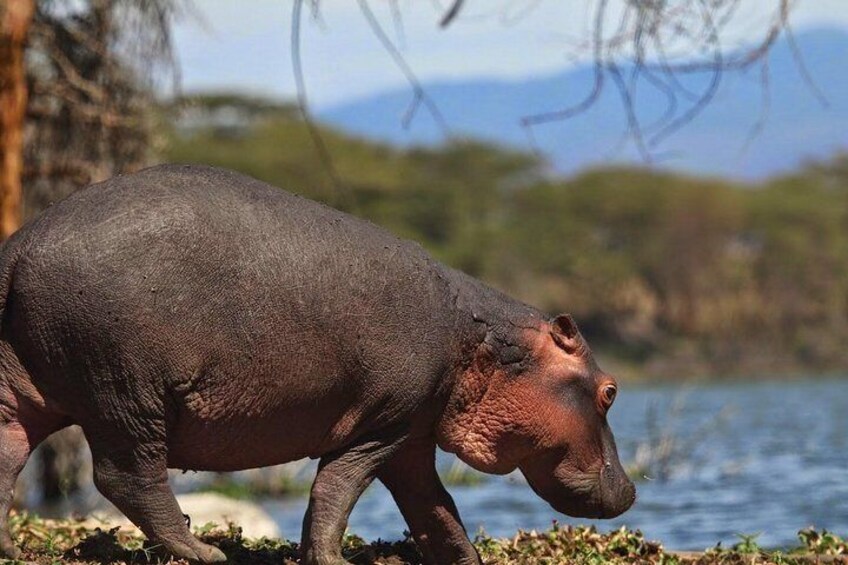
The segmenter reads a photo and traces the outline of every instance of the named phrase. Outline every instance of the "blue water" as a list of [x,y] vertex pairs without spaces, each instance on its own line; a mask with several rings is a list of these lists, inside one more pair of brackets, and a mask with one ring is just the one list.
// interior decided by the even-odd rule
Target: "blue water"
[[[617,519],[595,523],[604,530],[624,525],[642,530],[649,538],[661,540],[669,549],[696,550],[713,546],[719,541],[728,546],[738,541],[738,534],[761,534],[757,542],[774,548],[794,544],[798,530],[811,525],[848,535],[848,379],[789,382],[760,382],[748,384],[710,384],[690,386],[624,387],[610,416],[623,463],[633,462],[639,446],[661,436],[671,437],[678,448],[663,467],[651,465],[643,473],[649,477],[638,482],[638,500],[632,509]],[[533,493],[520,476],[491,477],[478,486],[449,487],[470,534],[482,529],[495,536],[512,536],[517,529],[546,529],[555,519],[565,523],[592,523],[559,515]],[[349,530],[366,538],[399,539],[406,526],[385,488],[375,484],[362,496],[351,517]],[[299,539],[306,499],[264,502],[287,538]]]

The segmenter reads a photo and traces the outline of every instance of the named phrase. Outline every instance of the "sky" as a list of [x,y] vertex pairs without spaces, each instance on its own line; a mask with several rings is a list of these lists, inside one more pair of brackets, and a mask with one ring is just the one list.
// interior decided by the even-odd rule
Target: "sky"
[[[589,30],[591,9],[597,0],[468,0],[459,18],[445,31],[437,23],[449,2],[445,0],[395,0],[402,18],[397,26],[388,0],[371,0],[368,5],[421,81],[445,81],[484,77],[511,80],[557,72],[585,61],[586,53],[577,48]],[[174,35],[183,91],[237,91],[275,97],[293,97],[295,92],[290,45],[292,0],[194,0],[194,11],[176,24]],[[305,8],[301,30],[303,64],[306,86],[313,110],[320,110],[406,84],[405,78],[376,37],[355,0],[322,0],[320,17],[316,18]],[[848,0],[796,0],[790,21],[796,31],[819,26],[848,28]],[[734,20],[732,32],[738,38],[757,40],[764,27],[764,15],[777,0],[741,0],[742,7]]]

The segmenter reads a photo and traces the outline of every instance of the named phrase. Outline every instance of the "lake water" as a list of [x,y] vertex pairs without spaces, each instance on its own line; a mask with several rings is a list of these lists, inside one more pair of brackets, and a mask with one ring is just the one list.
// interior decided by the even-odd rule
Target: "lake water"
[[[641,473],[649,477],[638,482],[638,500],[632,509],[617,519],[595,523],[604,530],[624,525],[642,530],[649,538],[661,540],[667,548],[682,550],[706,549],[720,541],[727,546],[738,541],[737,534],[761,534],[757,542],[773,547],[795,544],[797,530],[812,525],[848,536],[848,379],[650,387],[624,386],[610,417],[623,463],[630,464],[650,445],[676,445],[659,463],[650,460]],[[588,523],[559,515],[532,492],[519,476],[491,477],[481,485],[449,487],[470,534],[482,529],[494,536],[512,536],[517,529],[546,529],[554,519],[567,523]],[[351,516],[350,531],[366,538],[399,539],[406,526],[389,495],[381,485],[373,485],[362,497]],[[264,506],[277,520],[286,538],[299,539],[306,499],[264,502]]]

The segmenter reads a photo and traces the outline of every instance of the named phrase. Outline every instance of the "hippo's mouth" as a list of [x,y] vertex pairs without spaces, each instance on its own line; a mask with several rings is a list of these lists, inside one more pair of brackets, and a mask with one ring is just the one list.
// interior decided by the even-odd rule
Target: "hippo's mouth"
[[531,488],[555,510],[560,513],[577,518],[600,518],[603,512],[603,502],[604,498],[601,491],[600,473],[572,473],[566,480],[556,479],[552,473],[545,477],[539,477],[530,469],[521,468]]
[[544,478],[537,476],[529,469],[522,469],[531,488],[556,511],[575,518],[601,519],[614,518],[629,509],[635,501],[635,487],[626,477],[618,480],[608,475],[604,468],[596,472],[572,472],[565,480],[556,478],[551,474]]
[[609,519],[617,517],[627,511],[635,501],[635,488],[622,487],[621,491],[614,491],[600,482],[596,482],[591,492],[587,492],[578,487],[576,491],[566,487],[569,491],[568,496],[553,497],[547,500],[553,508],[559,512],[575,518],[602,519]]

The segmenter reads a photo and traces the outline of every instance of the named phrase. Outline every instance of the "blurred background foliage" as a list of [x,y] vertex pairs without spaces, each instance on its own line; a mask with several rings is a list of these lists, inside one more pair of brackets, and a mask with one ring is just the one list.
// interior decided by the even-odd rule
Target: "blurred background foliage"
[[238,170],[280,187],[358,214],[404,237],[419,241],[438,258],[551,313],[571,311],[601,356],[629,377],[763,375],[824,372],[845,366],[848,313],[848,156],[838,155],[826,163],[812,163],[793,174],[753,185],[635,168],[602,168],[564,179],[551,175],[544,162],[532,155],[467,140],[457,140],[438,147],[400,149],[361,140],[322,126],[321,131],[343,184],[336,186],[314,148],[308,131],[292,106],[233,95],[192,96],[162,107],[159,121],[163,143],[158,160],[203,163]]

